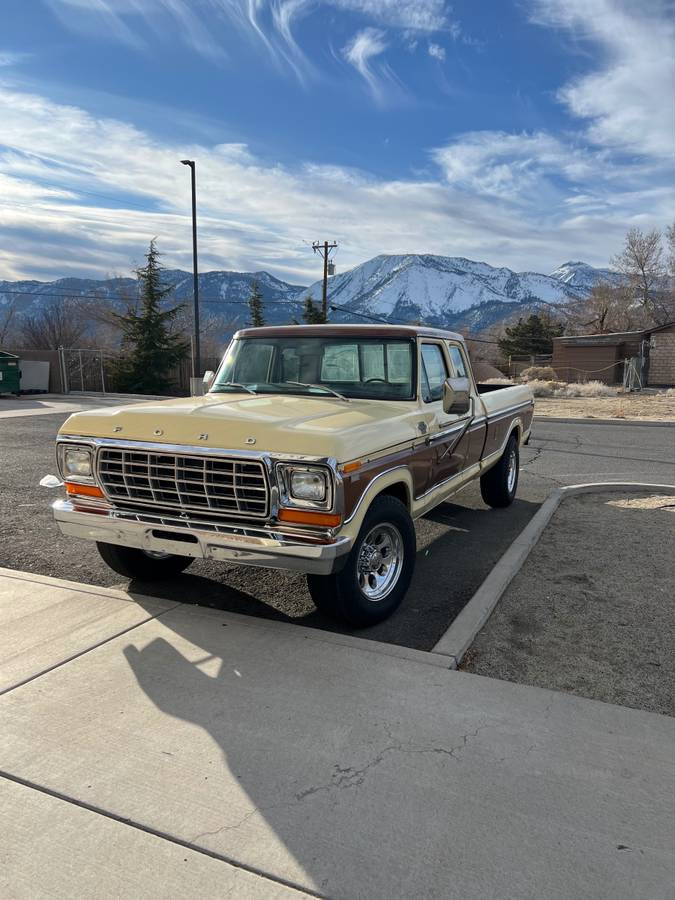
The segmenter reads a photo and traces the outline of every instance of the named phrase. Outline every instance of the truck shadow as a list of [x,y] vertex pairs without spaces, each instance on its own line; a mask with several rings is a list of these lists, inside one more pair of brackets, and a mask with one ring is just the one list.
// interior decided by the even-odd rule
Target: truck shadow
[[[330,897],[449,896],[451,885],[427,859],[428,847],[446,843],[438,832],[438,817],[446,818],[447,792],[458,791],[462,773],[444,747],[452,741],[443,683],[433,683],[433,716],[400,701],[411,690],[405,669],[380,654],[351,653],[324,642],[319,655],[305,653],[290,631],[271,636],[181,608],[159,618],[160,632],[145,644],[124,646],[124,655],[141,690],[165,716],[196,726],[208,735],[223,756],[217,765],[211,753],[192,750],[190,732],[164,725],[179,753],[194,754],[194,762],[180,788],[172,787],[171,800],[185,792],[185,816],[178,829],[188,842]],[[414,582],[401,610],[387,622],[359,633],[362,637],[414,646],[432,646],[511,541],[536,511],[538,504],[519,501],[508,510],[495,511],[445,504],[419,524],[419,549]],[[187,574],[154,594],[241,612],[344,632],[314,611],[298,617],[283,612],[283,599],[298,580],[276,572],[263,590],[275,589],[278,610],[262,600],[255,570],[231,570],[224,578],[239,578],[235,585]],[[392,782],[385,761],[401,746],[417,751],[407,763],[409,777]],[[386,685],[373,691],[369,713],[344,698],[365,696],[362,685],[374,679]],[[130,585],[140,605],[148,604],[148,586]],[[361,787],[370,768],[376,781],[367,789]],[[400,827],[401,807],[414,827]],[[373,827],[373,806],[377,806],[377,828]]]
[[232,566],[198,561],[186,573],[170,582],[144,583],[132,582],[129,586],[130,593],[172,600],[270,619],[280,620],[339,633],[354,634],[370,639],[425,650],[432,648],[483,581],[499,558],[527,524],[539,507],[538,503],[517,499],[508,509],[498,510],[446,502],[417,522],[418,551],[413,581],[400,609],[386,621],[367,629],[355,631],[319,613],[311,601],[303,576],[279,571]]

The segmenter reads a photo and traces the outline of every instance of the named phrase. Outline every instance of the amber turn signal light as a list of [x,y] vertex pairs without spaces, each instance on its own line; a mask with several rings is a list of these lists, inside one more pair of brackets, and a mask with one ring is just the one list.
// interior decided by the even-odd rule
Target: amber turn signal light
[[82,484],[66,481],[65,484],[66,491],[68,495],[72,495],[85,496],[95,498],[104,499],[104,495],[100,488],[94,485]]
[[342,467],[343,473],[348,474],[361,468],[363,464],[360,460],[345,463]]
[[339,525],[342,519],[340,515],[336,514],[297,509],[285,508],[279,510],[278,517],[279,521],[294,524],[314,525],[326,527],[333,527]]

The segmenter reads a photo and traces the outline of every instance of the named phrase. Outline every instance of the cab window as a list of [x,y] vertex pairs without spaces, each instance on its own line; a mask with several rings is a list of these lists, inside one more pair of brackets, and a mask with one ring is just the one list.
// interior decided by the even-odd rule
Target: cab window
[[448,376],[446,364],[442,348],[437,344],[423,344],[421,350],[421,382],[422,396],[425,403],[441,400],[443,391],[443,385]]

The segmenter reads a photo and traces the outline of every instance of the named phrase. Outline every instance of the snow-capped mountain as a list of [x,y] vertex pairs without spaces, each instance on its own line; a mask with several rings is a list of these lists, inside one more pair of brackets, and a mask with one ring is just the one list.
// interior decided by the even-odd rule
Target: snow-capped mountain
[[605,268],[595,268],[581,261],[567,261],[550,273],[550,277],[558,280],[571,287],[589,291],[596,285],[602,282],[617,283],[621,280],[621,274],[613,270]]
[[[546,304],[563,304],[571,298],[584,298],[599,280],[617,274],[578,262],[564,263],[551,276],[530,272],[518,272],[463,258],[420,254],[381,255],[329,279],[329,303],[340,308],[330,313],[334,321],[363,321],[364,316],[396,322],[424,321],[430,324],[476,331],[516,314],[520,315]],[[284,323],[300,318],[304,299],[310,293],[318,304],[321,298],[321,282],[317,281],[308,288],[287,283],[263,271],[251,273],[211,271],[200,274],[199,282],[202,316],[222,316],[229,330],[244,326],[249,318],[247,303],[253,281],[257,280],[263,296],[266,320],[271,324]],[[121,309],[127,300],[136,296],[137,282],[132,278],[115,278],[103,280],[68,278],[50,282],[32,281],[0,282],[0,318],[4,306],[18,298],[18,315],[34,313],[63,297],[104,298]],[[166,270],[162,280],[175,286],[174,299],[188,303],[192,301],[192,273],[181,270]]]
[[[532,272],[518,273],[504,267],[496,268],[484,263],[463,258],[438,256],[427,254],[380,255],[342,274],[331,276],[328,292],[329,303],[355,313],[401,321],[420,319],[433,324],[462,327],[470,323],[477,327],[482,327],[509,316],[518,307],[534,307],[538,304],[562,304],[570,299],[584,297],[589,292],[585,286],[566,283],[560,279]],[[317,301],[321,295],[321,282],[316,282],[307,290]]]
[[[288,321],[290,316],[300,312],[301,304],[293,299],[302,294],[301,286],[287,283],[263,271],[248,273],[228,271],[210,271],[199,275],[200,304],[204,315],[223,315],[240,325],[246,322],[248,315],[247,301],[254,281],[258,282],[270,321]],[[60,279],[52,282],[24,281],[0,281],[0,315],[4,306],[15,300],[20,315],[33,314],[62,297],[71,298],[104,299],[120,310],[124,308],[126,302],[137,295],[138,284],[136,279],[123,277],[100,280],[75,278]],[[164,270],[163,283],[174,286],[174,298],[180,302],[192,302],[193,278],[192,273],[181,270]]]

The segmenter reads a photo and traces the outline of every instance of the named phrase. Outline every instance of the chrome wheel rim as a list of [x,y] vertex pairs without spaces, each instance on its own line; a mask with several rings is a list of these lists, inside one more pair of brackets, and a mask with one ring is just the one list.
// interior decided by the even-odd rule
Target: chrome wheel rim
[[517,453],[514,447],[511,451],[509,455],[507,473],[507,488],[510,494],[514,491],[517,477],[518,467]]
[[357,576],[360,590],[367,599],[373,602],[381,601],[393,590],[400,576],[403,560],[403,542],[399,530],[391,523],[381,523],[371,529],[362,543],[359,553],[357,565]]

